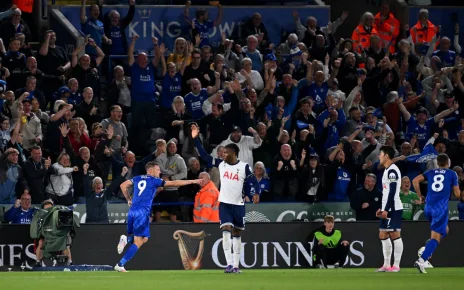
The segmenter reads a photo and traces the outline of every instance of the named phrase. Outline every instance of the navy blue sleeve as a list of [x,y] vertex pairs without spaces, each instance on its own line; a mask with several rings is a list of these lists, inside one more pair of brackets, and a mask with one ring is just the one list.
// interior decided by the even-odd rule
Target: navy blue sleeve
[[201,158],[208,163],[208,167],[214,167],[212,166],[218,167],[222,160],[217,158],[214,158],[211,156],[206,152],[198,138],[196,138],[194,142],[195,147],[198,151],[200,155]]
[[[255,188],[255,194],[256,194],[260,195],[261,193],[259,185],[256,179],[255,177],[254,179],[254,173],[250,170],[250,166],[247,164],[245,168],[245,172],[246,176],[244,184],[248,184],[251,183],[252,185],[251,187]],[[252,199],[252,195],[250,194],[251,190],[250,190],[245,193],[251,198],[249,199]]]
[[397,174],[398,173],[394,170],[389,170],[388,173],[388,178],[390,182],[390,189],[387,202],[385,206],[385,211],[388,211],[393,207],[394,203],[394,198],[398,187],[399,177]]

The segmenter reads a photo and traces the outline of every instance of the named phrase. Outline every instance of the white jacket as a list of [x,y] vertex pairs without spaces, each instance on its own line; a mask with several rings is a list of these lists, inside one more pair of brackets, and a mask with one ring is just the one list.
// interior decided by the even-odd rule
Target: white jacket
[[[239,147],[239,154],[238,159],[246,163],[247,163],[252,169],[254,165],[253,160],[253,154],[252,150],[258,148],[262,145],[262,141],[260,137],[259,141],[260,140],[258,144],[257,145],[254,141],[254,137],[248,136],[243,136],[243,135],[238,143],[234,143]],[[223,141],[212,151],[211,156],[215,158],[217,158],[217,150],[219,146],[225,146],[232,143],[231,137],[229,134],[229,138]]]
[[50,182],[46,188],[46,193],[53,194],[58,196],[62,196],[66,195],[69,191],[73,184],[71,172],[72,173],[74,168],[70,167],[64,167],[58,163],[52,165],[54,172],[50,176]]

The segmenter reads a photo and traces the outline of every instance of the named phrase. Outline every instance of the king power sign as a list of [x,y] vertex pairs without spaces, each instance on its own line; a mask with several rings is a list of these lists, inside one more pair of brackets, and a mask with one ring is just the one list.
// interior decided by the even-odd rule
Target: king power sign
[[[260,13],[263,19],[263,23],[267,30],[270,41],[275,44],[282,43],[283,31],[296,31],[295,23],[291,12],[297,8],[302,22],[305,23],[306,16],[317,15],[318,25],[323,26],[327,25],[330,15],[330,11],[329,7],[304,6],[300,7],[272,6],[246,7],[235,7],[229,6],[224,8],[223,22],[209,31],[210,45],[217,47],[221,42],[221,36],[224,32],[227,38],[240,39],[245,39],[241,34],[242,27],[246,21],[251,19],[252,14],[256,13]],[[189,30],[189,26],[184,19],[184,6],[163,6],[159,5],[153,6],[149,6],[137,5],[134,17],[132,21],[126,29],[126,35],[129,40],[135,33],[140,37],[136,45],[136,50],[152,52],[153,46],[151,38],[154,36],[158,38],[160,42],[165,43],[168,50],[172,51],[175,39],[179,37],[183,37],[187,39],[191,39]],[[81,29],[80,20],[80,6],[63,6],[60,10],[65,17],[79,30]],[[103,13],[107,13],[112,10],[116,10],[120,13],[121,17],[127,16],[128,6],[104,6]],[[210,6],[206,6],[210,16],[209,19],[214,20],[218,12],[217,8]],[[195,17],[195,8],[190,8],[190,17]]]

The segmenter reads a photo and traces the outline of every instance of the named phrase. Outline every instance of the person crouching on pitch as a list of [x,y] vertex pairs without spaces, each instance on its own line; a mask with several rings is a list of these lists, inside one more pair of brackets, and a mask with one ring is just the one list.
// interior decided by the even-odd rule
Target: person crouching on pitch
[[349,252],[349,242],[342,239],[342,231],[334,229],[334,217],[330,215],[324,216],[324,225],[312,233],[313,247],[312,246],[313,257],[315,257],[315,266],[321,268],[327,268],[328,265],[332,265],[337,269],[341,264],[342,268]]

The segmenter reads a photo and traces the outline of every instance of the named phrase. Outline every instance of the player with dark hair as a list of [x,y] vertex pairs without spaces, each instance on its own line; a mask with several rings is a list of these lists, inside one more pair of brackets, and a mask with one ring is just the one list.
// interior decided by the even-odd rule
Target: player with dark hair
[[[201,184],[202,179],[190,180],[165,181],[160,178],[160,167],[153,162],[149,162],[145,167],[147,174],[135,177],[122,183],[120,187],[127,201],[130,208],[128,213],[127,226],[127,233],[129,238],[125,235],[121,235],[117,250],[120,255],[128,242],[131,245],[121,260],[114,268],[117,272],[127,272],[124,267],[127,262],[133,258],[140,247],[147,242],[150,235],[150,231],[149,227],[150,223],[149,219],[153,200],[159,187],[178,187],[193,184]],[[133,192],[132,199],[129,195],[128,188],[133,185]]]
[[[213,165],[219,169],[221,185],[219,197],[219,210],[220,226],[223,236],[223,248],[227,262],[227,266],[224,273],[240,273],[239,267],[241,247],[241,233],[245,228],[245,218],[244,185],[246,183],[253,183],[253,188],[259,188],[251,170],[248,164],[237,159],[239,152],[239,147],[233,143],[229,144],[224,147],[224,160],[214,158],[207,154],[198,139],[199,129],[196,125],[191,126],[192,137],[195,141],[195,147],[203,158],[207,159],[209,164]],[[259,202],[259,193],[255,193],[254,195],[249,197],[255,204]]]
[[460,191],[458,183],[458,177],[455,171],[449,169],[450,163],[449,157],[445,154],[438,154],[437,161],[438,169],[429,170],[413,179],[413,185],[419,198],[423,201],[423,196],[420,189],[420,182],[428,180],[426,198],[425,215],[430,222],[431,238],[427,243],[422,254],[415,264],[420,273],[426,273],[425,268],[425,263],[430,258],[440,242],[441,238],[446,236],[449,232],[448,221],[448,202],[452,190],[457,198],[460,199]]
[[[403,242],[401,238],[401,227],[403,206],[400,197],[401,174],[399,169],[393,162],[395,151],[391,146],[382,146],[380,149],[379,159],[381,165],[385,168],[382,179],[382,203],[381,208],[377,212],[377,216],[381,218],[380,222],[379,235],[382,245],[384,260],[384,265],[376,271],[378,272],[400,272],[400,263],[403,250]],[[394,245],[394,265],[391,267],[392,241]]]

